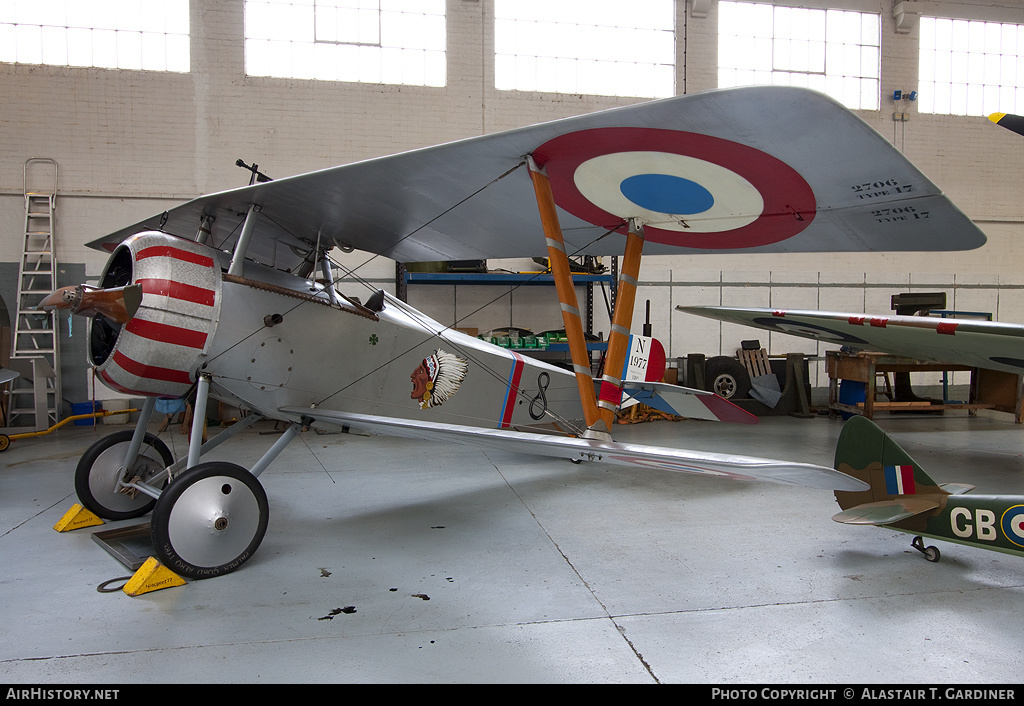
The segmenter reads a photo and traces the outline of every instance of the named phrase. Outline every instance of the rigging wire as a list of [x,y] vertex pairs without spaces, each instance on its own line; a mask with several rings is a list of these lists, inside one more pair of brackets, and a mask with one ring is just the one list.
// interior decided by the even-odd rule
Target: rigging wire
[[[511,174],[526,164],[526,160],[521,161],[484,185],[474,191],[398,240],[395,244],[396,246],[439,219],[483,191]],[[216,356],[207,361],[207,365],[258,333],[268,327],[264,325],[238,340]],[[300,243],[304,242],[300,236],[290,230],[283,224],[275,220],[268,214],[260,212],[262,216],[293,237]],[[352,273],[371,262],[380,255],[375,255],[348,272]],[[301,301],[283,313],[282,316],[290,313],[300,306],[305,302]],[[356,280],[372,291],[376,291],[368,282],[360,278]],[[232,234],[239,229],[244,221],[242,218],[231,232]],[[334,286],[334,282],[326,282],[325,286]],[[221,243],[227,242],[227,236]],[[314,253],[314,259],[320,254]],[[341,265],[332,259],[333,263]],[[317,267],[313,262],[313,268]]]
[[[380,370],[434,338],[440,338],[443,333],[454,328],[457,324],[502,298],[510,295],[520,287],[525,286],[544,273],[537,273],[523,282],[512,286],[508,293],[502,293],[449,325],[442,324],[411,308],[406,313],[420,324],[430,335],[412,346],[359,377],[351,381],[343,387],[318,401],[318,405],[335,396],[369,376]],[[450,339],[445,339],[450,345],[475,363],[486,372],[508,388],[507,374],[495,370],[485,361],[478,358],[467,348]],[[581,434],[584,430],[570,420],[565,419],[545,407],[545,412],[559,421]],[[605,232],[579,248],[569,256],[574,256],[612,233],[614,229]],[[529,393],[521,388],[517,392],[518,396],[526,399]],[[427,323],[438,323],[442,328],[436,332]]]
[[[409,307],[404,312],[429,335],[422,340],[319,400],[314,406],[320,405],[389,365],[434,338],[440,338],[443,333],[456,327],[459,323],[534,280],[544,273],[537,273],[525,281],[512,286],[508,292],[501,294],[448,325],[442,324]],[[454,210],[478,194],[512,174],[527,162],[523,160],[400,238],[391,248],[395,247]],[[488,374],[508,388],[507,374],[494,369],[472,351],[450,339],[445,339],[446,343],[475,363]],[[333,258],[327,256],[329,261],[344,272],[344,276],[374,292],[378,289],[356,272],[380,257],[379,253],[352,268],[346,267]],[[206,362],[212,362],[265,329],[265,324],[238,340],[216,356]],[[569,257],[573,257],[620,228],[620,223],[574,251]],[[568,427],[578,432],[585,431],[573,422],[564,418],[544,406],[545,413]],[[265,212],[261,215],[299,241],[304,242],[301,238]],[[283,312],[283,317],[309,301],[299,300],[294,306]],[[530,393],[520,388],[516,393],[525,400]],[[334,288],[337,280],[325,281],[323,286]],[[435,331],[436,327],[429,324],[436,324],[442,327]],[[316,247],[319,252],[319,240]],[[240,227],[240,223],[232,232]]]
[[[392,249],[414,235],[421,230],[443,217],[488,188],[510,175],[527,163],[525,158],[515,165],[468,195],[398,240],[392,247]],[[382,255],[375,253],[367,260],[356,267],[358,269],[368,264]]]

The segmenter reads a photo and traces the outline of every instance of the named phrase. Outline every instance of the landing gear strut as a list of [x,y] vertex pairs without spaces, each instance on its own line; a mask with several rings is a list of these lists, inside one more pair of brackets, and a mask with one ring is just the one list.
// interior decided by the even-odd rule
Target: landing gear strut
[[925,546],[922,536],[915,536],[911,544],[912,547],[922,553],[926,559],[931,562],[937,562],[941,559],[941,554],[938,548],[934,546]]
[[[155,407],[155,398],[146,399],[136,430],[118,432],[100,440],[83,455],[76,472],[76,490],[83,505],[103,518],[124,519],[141,516],[152,510],[150,530],[156,557],[167,568],[187,578],[198,579],[222,575],[237,569],[255,553],[265,534],[269,520],[268,498],[257,478],[309,420],[293,423],[251,469],[220,461],[198,463],[201,456],[262,418],[253,414],[202,444],[203,414],[196,413],[187,455],[175,462],[165,444],[145,431]],[[211,379],[202,375],[197,386],[196,410],[205,410]]]

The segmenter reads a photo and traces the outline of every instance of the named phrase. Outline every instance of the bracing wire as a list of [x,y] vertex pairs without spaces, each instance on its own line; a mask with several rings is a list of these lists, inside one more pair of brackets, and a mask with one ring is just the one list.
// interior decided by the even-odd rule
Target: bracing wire
[[[471,193],[401,238],[394,244],[397,245],[414,235],[419,231],[428,226],[484,190],[508,176],[525,164],[525,159],[507,170],[500,175]],[[214,358],[209,359],[208,363],[223,355],[266,328],[264,326],[253,331],[228,347]],[[301,242],[301,238],[287,229],[284,225],[273,219],[269,214],[263,213],[263,217],[272,222],[284,231],[289,232],[292,237]],[[352,274],[358,269],[373,261],[379,256],[375,255],[348,272]],[[372,290],[372,286],[360,277],[355,280]],[[301,301],[283,313],[287,314],[292,312],[304,302]],[[230,233],[236,232],[243,222],[241,220]],[[325,285],[334,287],[334,282],[329,282]],[[332,259],[333,264],[341,265]]]
[[[433,320],[410,308],[405,313],[416,321],[428,335],[421,341],[401,352],[319,400],[317,406],[338,395],[434,338],[438,338],[446,331],[453,329],[459,323],[527,284],[544,273],[537,273],[526,281],[512,286],[508,292],[497,296],[448,325],[437,323],[442,327],[434,332]],[[405,235],[396,242],[396,246],[451,212],[478,194],[510,175],[525,164],[525,160],[518,163]],[[446,342],[490,375],[507,386],[507,375],[492,368],[472,351],[447,338]],[[381,255],[376,254],[352,268],[348,268],[330,257],[330,262],[342,271],[344,276],[372,291],[376,291],[372,284],[358,275],[358,271]],[[604,232],[568,256],[573,257],[614,232],[619,225]],[[216,356],[221,356],[263,330],[263,326],[244,336]],[[570,428],[577,427],[574,423],[547,409],[546,413]],[[286,315],[308,302],[300,299],[295,305],[282,314]],[[283,225],[275,221],[266,212],[262,215],[283,229]],[[517,393],[525,399],[529,394],[521,388]],[[325,282],[326,287],[335,287],[335,281]]]
[[[375,373],[385,368],[393,362],[434,338],[440,337],[443,332],[453,329],[461,321],[480,311],[532,281],[543,273],[537,273],[524,282],[512,286],[508,293],[502,293],[449,325],[441,324],[442,328],[436,332],[427,324],[433,321],[413,310],[405,312],[412,318],[418,322],[430,335],[407,349],[393,356],[388,360],[320,400],[317,404],[321,404]],[[507,386],[507,374],[493,369],[486,361],[480,359],[470,350],[450,339],[445,339],[447,343],[474,362],[487,373]],[[572,253],[569,257],[574,256],[615,231],[614,228],[601,234]],[[581,432],[572,421],[563,418],[548,409],[547,413],[569,427]],[[520,388],[517,394],[526,399],[530,393]]]

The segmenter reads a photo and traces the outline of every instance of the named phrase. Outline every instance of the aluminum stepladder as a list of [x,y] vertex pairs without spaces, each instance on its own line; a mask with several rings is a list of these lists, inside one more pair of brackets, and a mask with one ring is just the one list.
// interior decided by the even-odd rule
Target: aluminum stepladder
[[[57,269],[54,238],[55,214],[58,172],[56,160],[48,158],[29,158],[24,165],[25,226],[23,251],[19,266],[17,313],[12,346],[11,367],[21,373],[21,378],[12,386],[9,417],[15,422],[19,416],[33,415],[35,430],[42,430],[59,421],[62,403],[60,378],[59,329],[56,314],[37,310],[36,306],[57,287],[56,277]],[[40,178],[43,169],[47,177]]]

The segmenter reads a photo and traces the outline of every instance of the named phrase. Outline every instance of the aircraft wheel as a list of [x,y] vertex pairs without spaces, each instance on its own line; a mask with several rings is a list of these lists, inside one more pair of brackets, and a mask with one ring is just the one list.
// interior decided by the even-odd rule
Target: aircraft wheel
[[751,384],[749,375],[745,368],[738,360],[725,356],[718,356],[708,359],[705,365],[705,381],[707,389],[726,399],[741,398],[748,396]]
[[167,568],[187,578],[198,579],[219,576],[236,570],[252,556],[263,539],[269,521],[269,508],[266,493],[256,477],[240,466],[226,462],[214,461],[199,464],[181,473],[160,496],[154,508],[151,523],[151,533],[157,557]]
[[922,553],[928,562],[937,562],[941,559],[941,554],[938,548],[934,546],[925,546],[924,543],[923,537],[919,536],[915,536],[911,543],[913,548]]
[[11,441],[9,436],[5,434],[0,434],[0,452],[6,450],[9,446]]
[[118,480],[129,480],[137,476],[144,481],[149,480],[174,462],[173,456],[164,443],[155,436],[147,433],[134,465],[122,474],[121,469],[134,432],[129,429],[111,434],[94,443],[81,457],[75,472],[75,490],[82,505],[102,518],[113,520],[129,519],[144,515],[152,509],[156,501],[144,493],[127,494],[114,489]]

